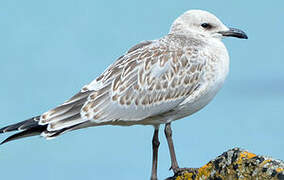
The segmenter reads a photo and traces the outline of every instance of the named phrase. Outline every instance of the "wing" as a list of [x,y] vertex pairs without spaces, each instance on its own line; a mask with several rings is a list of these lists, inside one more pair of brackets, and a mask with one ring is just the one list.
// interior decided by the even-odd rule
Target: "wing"
[[[91,95],[96,92],[95,90],[84,87],[81,91],[65,102],[61,105],[42,114],[36,124],[43,126],[47,126],[46,130],[41,134],[45,137],[52,137],[74,128],[75,128],[87,125],[88,119],[84,118],[81,117],[81,108],[82,110],[84,104],[87,102],[89,97],[93,97]],[[128,53],[136,50],[144,46],[148,45],[152,43],[152,41],[145,41],[141,43],[140,43],[133,47],[128,51]],[[102,76],[100,76],[93,82],[99,82]],[[103,90],[105,85],[102,85],[101,88],[97,87],[97,89],[101,89],[101,91]],[[118,62],[120,58],[119,57]],[[93,83],[90,84],[93,85]]]
[[183,48],[183,46],[178,46],[166,41],[159,40],[155,41],[146,41],[139,44],[130,49],[126,54],[122,56],[113,64],[100,76],[88,85],[84,86],[80,92],[60,106],[45,113],[40,117],[39,125],[47,125],[47,132],[49,136],[63,129],[67,129],[86,122],[101,123],[106,123],[116,121],[137,121],[169,111],[174,108],[199,87],[200,80],[202,76],[204,67],[206,63],[205,59],[200,58],[198,49],[190,48]]
[[204,58],[200,58],[198,49],[190,48],[186,48],[164,41],[157,41],[143,45],[134,47],[125,55],[120,58],[111,66],[97,79],[93,82],[85,87],[84,89],[88,91],[93,91],[84,105],[81,111],[81,116],[85,119],[98,123],[117,121],[138,121],[169,111],[174,108],[199,87],[199,83],[202,76],[204,67],[206,63]]

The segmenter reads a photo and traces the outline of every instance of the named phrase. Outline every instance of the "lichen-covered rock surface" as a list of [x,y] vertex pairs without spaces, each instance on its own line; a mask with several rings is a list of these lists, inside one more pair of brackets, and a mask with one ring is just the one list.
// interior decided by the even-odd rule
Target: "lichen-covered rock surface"
[[280,160],[276,160],[269,157],[256,155],[245,150],[238,148],[233,149],[229,150],[216,158],[217,159],[212,160],[202,167],[200,168],[193,168],[185,169],[177,173],[172,177],[171,177],[166,180],[284,180],[284,162]]

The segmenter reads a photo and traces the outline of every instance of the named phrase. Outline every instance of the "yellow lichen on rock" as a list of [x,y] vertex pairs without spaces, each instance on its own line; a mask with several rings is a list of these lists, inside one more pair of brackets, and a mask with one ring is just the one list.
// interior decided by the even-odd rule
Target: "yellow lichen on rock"
[[279,173],[284,172],[284,169],[282,168],[276,168],[276,171]]
[[284,162],[282,161],[263,156],[259,156],[250,152],[242,150],[238,148],[234,148],[224,153],[200,168],[192,168],[186,169],[175,174],[175,176],[167,179],[168,180],[205,180],[209,179],[228,180],[280,180],[284,180]]
[[200,168],[199,167],[198,174],[196,176],[197,180],[198,178],[200,179],[209,177],[211,172],[213,168],[213,167],[211,162],[208,163],[204,166]]
[[240,157],[243,158],[250,159],[256,156],[255,154],[245,151],[240,153]]
[[186,180],[184,179],[189,180],[193,180],[194,174],[195,173],[188,172],[184,172],[184,173],[176,178],[176,180]]

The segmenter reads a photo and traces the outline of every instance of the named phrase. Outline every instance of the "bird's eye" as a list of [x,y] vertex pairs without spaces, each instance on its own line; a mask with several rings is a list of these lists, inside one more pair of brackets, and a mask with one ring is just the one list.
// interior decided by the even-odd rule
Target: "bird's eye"
[[205,29],[211,29],[212,27],[213,26],[208,23],[204,23],[200,25]]

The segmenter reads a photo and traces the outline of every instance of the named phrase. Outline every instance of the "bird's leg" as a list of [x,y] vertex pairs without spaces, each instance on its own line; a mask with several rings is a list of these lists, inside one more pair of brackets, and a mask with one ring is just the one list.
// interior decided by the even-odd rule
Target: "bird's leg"
[[152,141],[153,155],[152,167],[151,180],[157,180],[157,169],[158,153],[158,149],[160,144],[158,136],[159,130],[159,126],[158,126],[156,127],[155,128],[154,133]]
[[166,137],[170,153],[171,161],[171,168],[174,172],[174,173],[178,172],[179,168],[176,158],[173,142],[172,137],[171,123],[167,123],[165,126],[165,130],[164,130]]

